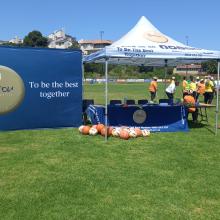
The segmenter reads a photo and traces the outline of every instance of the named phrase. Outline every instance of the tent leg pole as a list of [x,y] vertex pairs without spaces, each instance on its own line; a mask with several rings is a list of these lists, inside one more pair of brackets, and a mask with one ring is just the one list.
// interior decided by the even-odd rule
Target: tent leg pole
[[84,73],[85,69],[84,71],[84,65],[85,65],[82,61],[82,99],[84,99],[84,79],[85,81],[84,77],[85,77]]
[[167,83],[166,85],[167,71],[167,59],[165,59],[165,68],[164,77],[165,81],[164,86],[164,98],[166,98],[166,91]]
[[108,115],[108,108],[107,110],[108,104],[108,61],[106,57],[105,64],[105,129],[106,127],[105,132],[105,141],[107,142],[108,137],[107,135],[108,131],[107,127]]
[[217,79],[217,91],[216,95],[217,93],[216,106],[216,115],[215,130],[215,135],[217,135],[218,131],[218,120],[219,106],[219,81],[220,67],[220,60],[218,60],[218,68],[217,72],[218,70]]

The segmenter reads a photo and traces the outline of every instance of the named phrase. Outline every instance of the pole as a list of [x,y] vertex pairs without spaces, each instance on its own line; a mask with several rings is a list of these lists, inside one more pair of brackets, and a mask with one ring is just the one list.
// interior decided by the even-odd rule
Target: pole
[[100,31],[100,39],[102,43],[102,37],[104,33],[104,31]]
[[[188,77],[188,64],[186,62],[185,66],[186,68],[186,77]],[[186,36],[186,44],[188,48],[189,37],[187,36]]]
[[166,94],[165,96],[166,92],[165,93],[167,85],[166,83],[167,73],[167,59],[165,59],[165,81],[164,88],[165,86],[164,90],[165,94],[164,92],[164,97],[166,97]]
[[84,98],[84,79],[85,81],[84,77],[85,77],[84,73],[85,69],[84,68],[84,64],[82,60],[82,101]]
[[215,131],[215,135],[217,135],[218,131],[218,120],[219,106],[219,84],[220,86],[219,81],[220,67],[220,60],[218,60],[218,67],[217,82],[217,87],[216,85],[217,89],[217,93],[216,108],[216,116]]
[[108,108],[107,110],[108,104],[108,60],[106,57],[105,62],[105,141],[107,142],[108,137],[107,135],[108,131],[107,127],[108,115]]

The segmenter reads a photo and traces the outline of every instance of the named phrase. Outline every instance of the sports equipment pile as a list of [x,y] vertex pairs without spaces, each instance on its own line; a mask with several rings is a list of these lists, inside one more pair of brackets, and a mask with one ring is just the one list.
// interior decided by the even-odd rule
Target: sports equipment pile
[[[107,127],[107,136],[117,137],[122,139],[127,140],[130,138],[145,137],[149,137],[150,135],[150,131],[146,129],[141,130],[140,128],[128,127],[122,126],[120,127]],[[89,135],[94,136],[99,134],[105,137],[106,129],[105,125],[101,124],[97,124],[97,125],[90,126],[86,125],[81,125],[79,128],[79,132],[84,135]]]

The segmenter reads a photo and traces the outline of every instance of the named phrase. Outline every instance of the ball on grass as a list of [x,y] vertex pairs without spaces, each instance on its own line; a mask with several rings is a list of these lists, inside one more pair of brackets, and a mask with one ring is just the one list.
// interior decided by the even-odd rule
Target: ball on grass
[[91,129],[90,127],[89,134],[93,136],[98,134],[98,130],[96,128],[92,127]]
[[126,140],[128,140],[130,136],[129,137],[129,133],[126,129],[122,129],[120,132],[120,138]]
[[130,129],[129,134],[130,137],[135,138],[137,137],[137,135],[135,131],[135,129]]
[[113,128],[112,131],[112,136],[115,137],[119,137],[120,135],[120,128]]
[[78,129],[81,134],[84,126],[85,125],[81,125]]
[[[102,127],[101,134],[103,136],[105,136],[106,128],[105,126],[103,129]],[[111,135],[110,128],[107,127],[107,136],[110,136]]]
[[135,128],[135,133],[136,131],[137,137],[138,137],[142,136],[142,132],[140,128]]
[[82,129],[82,134],[87,135],[89,134],[90,126],[84,126]]
[[145,137],[149,137],[150,135],[150,130],[145,129],[143,130],[142,131],[142,135]]
[[100,134],[101,132],[101,131],[105,126],[102,124],[98,124],[96,128],[97,129]]

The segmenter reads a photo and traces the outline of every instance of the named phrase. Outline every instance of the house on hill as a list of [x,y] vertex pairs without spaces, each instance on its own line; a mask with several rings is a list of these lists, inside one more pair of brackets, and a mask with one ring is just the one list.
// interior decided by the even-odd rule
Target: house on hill
[[75,38],[71,36],[66,34],[63,29],[59,30],[58,30],[54,32],[48,36],[49,43],[48,46],[49,48],[66,49],[71,47],[76,40]]
[[112,44],[113,42],[110,40],[82,40],[84,39],[78,41],[78,42],[80,46],[81,51],[82,49],[83,54],[87,55],[97,51],[100,50],[106,46],[108,46]]

